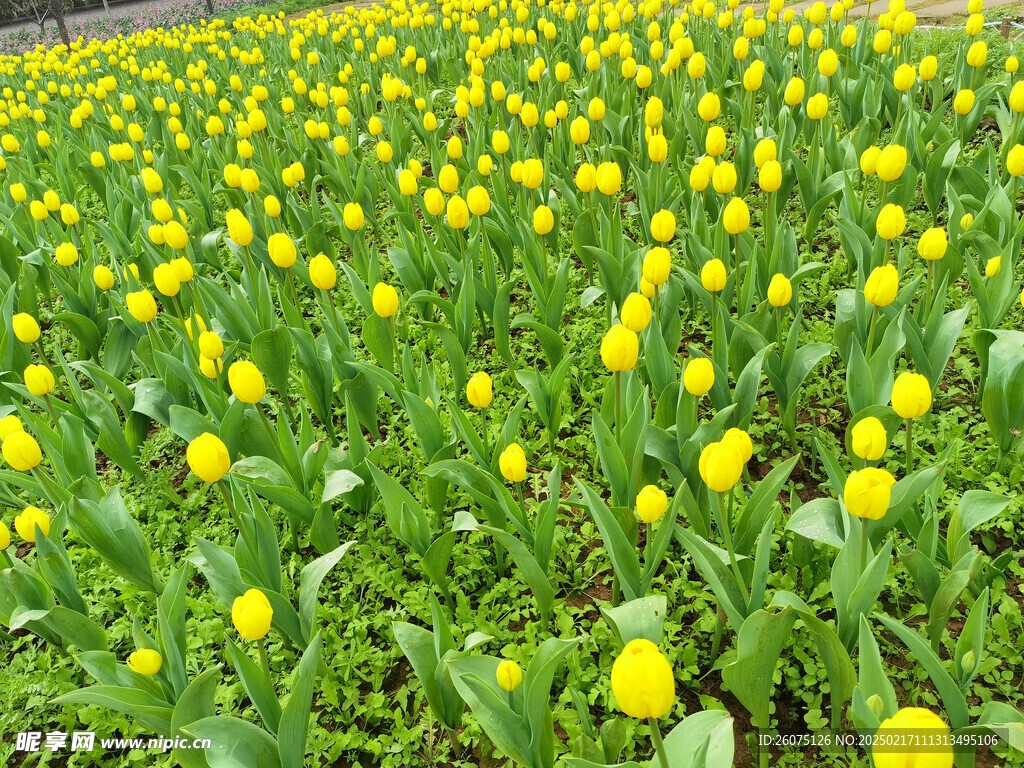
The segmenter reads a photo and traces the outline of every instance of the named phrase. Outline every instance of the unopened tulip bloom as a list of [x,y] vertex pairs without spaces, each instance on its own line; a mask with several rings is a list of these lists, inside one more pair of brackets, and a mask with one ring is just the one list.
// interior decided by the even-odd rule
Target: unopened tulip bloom
[[273,233],[268,240],[268,252],[271,259],[275,265],[281,268],[286,269],[290,267],[295,263],[297,256],[297,250],[295,244],[287,234],[283,233]]
[[258,589],[249,589],[243,595],[236,597],[232,604],[231,613],[232,622],[239,635],[246,640],[261,640],[269,631],[272,622],[273,610],[265,594]]
[[722,219],[724,227],[729,234],[734,236],[742,233],[749,227],[750,219],[749,209],[743,198],[735,197],[729,201],[724,210]]
[[893,182],[902,175],[907,162],[907,151],[902,145],[887,145],[878,156],[876,171],[880,179],[886,182]]
[[527,466],[525,454],[521,446],[517,443],[512,443],[499,455],[499,467],[503,476],[507,481],[516,483],[521,482],[525,479]]
[[660,519],[666,511],[668,503],[667,494],[655,485],[646,485],[639,493],[636,498],[636,507],[639,516],[644,523],[651,524]]
[[712,443],[705,447],[701,454],[699,461],[699,471],[702,479],[711,490],[721,493],[731,490],[741,477],[744,464],[736,445],[730,442],[721,441]]
[[139,322],[147,323],[151,321],[156,317],[157,311],[157,307],[156,302],[152,294],[147,290],[128,293],[126,297],[126,304],[130,314]]
[[621,170],[616,162],[604,162],[599,165],[597,169],[597,187],[602,194],[609,196],[615,195],[620,190],[622,182]]
[[486,408],[491,404],[493,393],[493,387],[491,377],[485,372],[481,371],[474,374],[469,380],[467,384],[467,399],[471,405],[477,408]]
[[364,225],[364,216],[362,208],[358,203],[350,202],[345,205],[343,211],[343,218],[345,226],[352,231],[358,231]]
[[337,272],[333,263],[325,254],[321,253],[314,257],[310,262],[308,267],[310,280],[315,287],[321,290],[330,290],[335,286],[337,277]]
[[947,249],[948,241],[945,230],[939,227],[932,227],[925,231],[922,235],[918,243],[918,252],[921,257],[928,261],[935,261],[941,259],[944,255]]
[[917,418],[924,415],[930,409],[932,400],[931,387],[926,377],[921,374],[905,371],[898,376],[894,383],[891,398],[892,407],[901,418],[906,419]]
[[127,660],[127,665],[129,669],[139,674],[150,676],[157,674],[161,669],[163,660],[161,654],[157,651],[152,649],[144,648],[132,653]]
[[898,278],[898,273],[895,266],[891,264],[875,268],[869,275],[865,284],[864,294],[867,301],[877,307],[889,306],[895,298],[899,289]]
[[659,286],[666,282],[669,276],[671,268],[671,255],[667,249],[659,246],[651,248],[644,257],[642,269],[643,279],[655,286]]
[[[876,733],[877,739],[872,749],[872,756],[875,768],[952,768],[954,761],[953,749],[948,740],[950,730],[947,724],[937,715],[926,709],[907,707],[899,710],[893,717],[883,720]],[[908,734],[921,734],[917,739],[906,739]]]
[[703,265],[701,272],[701,279],[703,287],[708,291],[714,293],[720,292],[725,288],[727,280],[727,273],[726,268],[721,259],[716,258],[710,260]]
[[226,222],[228,229],[228,234],[232,242],[240,246],[247,246],[252,242],[253,236],[253,232],[251,226],[242,211],[235,209],[230,209],[226,216]]
[[876,230],[879,236],[885,240],[890,241],[899,236],[905,231],[906,221],[904,212],[901,206],[890,203],[884,206],[877,217],[876,226]]
[[34,543],[36,539],[36,526],[42,531],[43,535],[48,535],[51,521],[50,516],[35,506],[28,506],[15,518],[14,527],[20,537],[27,542]]
[[652,315],[651,305],[647,298],[638,293],[634,292],[628,295],[620,311],[620,321],[627,328],[635,333],[641,333],[650,322]]
[[611,677],[612,690],[619,708],[628,716],[640,719],[659,719],[670,712],[675,702],[675,682],[671,667],[657,646],[647,639],[638,638],[630,641],[614,662]]
[[866,417],[855,424],[851,431],[851,446],[855,455],[867,461],[876,461],[880,459],[888,446],[889,440],[885,429],[880,420],[874,417]]
[[373,289],[372,300],[374,311],[377,315],[383,318],[389,318],[397,313],[399,305],[399,299],[397,291],[394,287],[382,282],[378,282]]
[[266,384],[262,374],[254,363],[250,361],[235,361],[229,368],[228,374],[229,384],[232,393],[237,399],[250,404],[258,403],[266,396]]
[[612,326],[606,333],[602,339],[600,350],[602,361],[607,369],[617,373],[630,370],[634,367],[637,361],[639,350],[639,340],[636,333],[620,323]]
[[30,314],[22,312],[13,315],[12,320],[12,328],[17,339],[23,343],[31,344],[36,342],[39,338],[41,333],[39,325],[36,321]]
[[889,507],[891,495],[891,488],[896,480],[890,473],[882,469],[869,467],[858,471],[851,472],[846,481],[844,489],[843,500],[848,511],[856,517],[871,520],[878,520],[884,516]]
[[231,462],[226,446],[219,438],[211,433],[205,432],[190,442],[187,448],[186,455],[187,462],[192,472],[208,483],[216,483],[230,470]]
[[791,282],[783,273],[776,273],[772,278],[769,284],[767,295],[769,302],[772,306],[777,308],[787,306],[792,299],[793,291]]
[[660,210],[651,218],[651,233],[653,238],[657,241],[663,243],[669,242],[673,239],[676,229],[676,220],[674,214],[667,210]]
[[504,691],[508,693],[513,692],[521,684],[523,677],[522,671],[518,664],[513,661],[507,660],[500,662],[496,671],[496,677],[499,687]]
[[36,440],[25,431],[11,433],[2,443],[2,454],[5,461],[14,469],[18,471],[28,471],[38,466],[42,458],[41,450]]
[[539,235],[544,236],[551,232],[554,224],[554,217],[551,208],[545,205],[540,205],[534,210],[533,217],[533,221],[535,232]]
[[25,368],[23,376],[26,387],[33,396],[40,397],[46,395],[54,389],[55,385],[55,380],[53,374],[46,365],[32,364]]
[[703,395],[710,390],[714,383],[714,367],[710,359],[701,357],[695,357],[689,359],[684,370],[683,377],[684,386],[691,395],[698,397]]

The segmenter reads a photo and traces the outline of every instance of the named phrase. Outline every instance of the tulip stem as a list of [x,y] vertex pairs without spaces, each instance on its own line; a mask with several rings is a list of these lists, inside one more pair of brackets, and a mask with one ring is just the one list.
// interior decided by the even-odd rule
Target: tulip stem
[[54,427],[59,427],[59,421],[57,416],[51,399],[49,393],[46,393],[44,396],[46,407],[54,423]]
[[727,512],[725,498],[725,494],[717,492],[719,512],[719,518],[718,523],[729,557],[731,567],[738,587],[745,596],[748,597],[746,584],[741,571],[735,554],[732,540],[731,521],[731,516]]
[[230,514],[234,523],[240,535],[242,532],[242,522],[239,516],[232,497],[230,487],[221,479],[216,482],[224,498]]
[[645,523],[645,534],[644,561],[644,570],[646,571],[650,568],[652,559],[651,554],[652,547],[653,529],[652,523]]
[[913,438],[912,431],[913,419],[908,418],[906,421],[906,441],[905,445],[906,459],[906,475],[910,475],[913,468]]
[[868,558],[869,534],[869,530],[870,520],[867,518],[861,518],[862,523],[861,536],[861,572],[863,573],[866,569]]
[[879,310],[877,306],[874,306],[873,309],[867,344],[865,357],[869,362],[872,354],[874,340],[876,329]]
[[621,433],[621,372],[615,370],[614,375],[615,399],[615,432],[616,440],[619,440]]
[[11,558],[7,551],[8,550],[0,550],[0,563],[3,563],[5,568],[9,568],[13,567],[13,563]]
[[268,682],[268,686],[273,690],[273,679],[271,673],[268,656],[266,651],[264,639],[260,637],[257,642],[262,666]]
[[659,727],[656,719],[652,717],[647,719],[651,729],[651,740],[660,764],[664,768],[669,768],[670,765],[662,739]]

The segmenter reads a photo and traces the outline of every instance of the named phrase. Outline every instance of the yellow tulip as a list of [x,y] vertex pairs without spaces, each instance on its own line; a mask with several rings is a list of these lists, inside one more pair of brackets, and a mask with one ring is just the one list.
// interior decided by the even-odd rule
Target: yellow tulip
[[899,289],[898,274],[895,265],[888,264],[883,266],[875,268],[867,278],[864,289],[864,294],[867,301],[876,307],[888,306],[895,298]]
[[895,479],[890,473],[882,469],[869,467],[858,471],[851,472],[846,481],[844,488],[843,501],[848,511],[855,517],[871,520],[881,519],[888,510],[891,497],[891,488],[895,483]]
[[40,447],[34,438],[23,430],[9,434],[2,444],[2,454],[5,461],[14,469],[18,471],[28,471],[34,468],[41,462],[42,456]]
[[490,377],[486,372],[481,371],[474,374],[468,381],[466,391],[467,399],[471,405],[477,408],[486,408],[490,405],[493,396],[492,381]]
[[655,522],[663,516],[667,508],[668,503],[667,494],[655,485],[646,485],[639,493],[636,498],[636,506],[638,515],[644,523],[650,524]]
[[30,314],[22,312],[12,315],[12,329],[17,339],[23,343],[31,344],[36,342],[40,337],[41,333],[39,325],[36,321]]
[[496,671],[496,677],[499,687],[504,691],[508,693],[513,692],[521,684],[523,677],[522,671],[518,664],[509,660],[504,660],[500,662]]
[[44,536],[48,535],[52,518],[46,513],[34,506],[28,506],[14,519],[14,527],[20,537],[24,540],[33,544],[36,540],[36,532],[37,526]]
[[372,303],[375,314],[383,318],[389,318],[397,313],[399,306],[399,299],[397,291],[394,287],[382,282],[378,282],[373,289],[372,298]]
[[620,323],[612,326],[606,333],[602,339],[600,350],[602,361],[607,369],[614,372],[620,372],[630,370],[634,367],[637,361],[639,350],[639,340],[636,333]]
[[731,490],[741,477],[744,464],[736,443],[724,441],[714,442],[705,447],[700,456],[698,466],[701,477],[705,483],[711,490],[721,493]]
[[[876,732],[876,740],[871,752],[875,768],[952,768],[954,761],[953,749],[949,742],[949,727],[941,718],[927,709],[908,707],[899,710],[894,716],[883,721]],[[907,739],[906,734],[922,734],[918,739]]]
[[216,483],[230,470],[231,462],[226,445],[216,436],[211,433],[206,432],[191,441],[187,447],[186,458],[191,471],[207,483]]
[[525,479],[527,467],[526,457],[524,451],[518,443],[512,443],[499,455],[499,467],[502,474],[505,479],[510,482],[521,482]]
[[253,404],[258,403],[266,396],[266,386],[264,378],[257,366],[250,361],[236,361],[229,367],[228,376],[230,389],[235,397],[243,402]]
[[628,716],[639,719],[659,719],[670,712],[675,702],[675,682],[671,667],[657,646],[647,639],[637,638],[628,642],[612,666],[611,685],[618,706]]
[[624,302],[619,314],[621,323],[636,334],[642,332],[650,322],[652,315],[651,303],[643,295],[633,292],[628,295]]
[[725,287],[727,282],[727,273],[726,268],[721,259],[716,258],[710,260],[703,265],[701,272],[701,281],[704,289],[710,292],[715,293],[722,291]]
[[161,669],[163,660],[161,654],[157,651],[152,649],[144,648],[133,652],[128,658],[126,663],[129,669],[136,673],[149,676],[156,675]]
[[271,626],[273,615],[273,610],[265,594],[258,589],[250,589],[242,595],[235,598],[232,604],[231,613],[232,622],[240,637],[246,640],[260,640],[268,633]]
[[931,406],[932,398],[931,388],[927,378],[921,374],[905,371],[898,376],[894,383],[891,395],[891,403],[894,410],[902,419],[911,419],[920,417],[927,413]]
[[851,443],[854,454],[860,458],[869,461],[877,461],[882,457],[889,443],[889,439],[885,429],[880,420],[874,417],[866,417],[855,424],[851,431]]

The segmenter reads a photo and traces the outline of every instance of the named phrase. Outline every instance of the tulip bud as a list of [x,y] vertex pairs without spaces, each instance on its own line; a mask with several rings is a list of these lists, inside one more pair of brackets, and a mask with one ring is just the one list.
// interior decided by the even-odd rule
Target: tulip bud
[[985,278],[992,278],[999,274],[1001,267],[1001,256],[996,256],[987,260],[985,270]]
[[898,376],[894,383],[891,395],[891,403],[894,410],[902,419],[909,419],[921,417],[930,410],[932,399],[931,387],[926,377],[920,374],[905,371]]
[[638,638],[628,642],[612,666],[611,684],[617,705],[627,716],[639,719],[659,719],[670,712],[675,702],[675,682],[671,667],[657,646],[648,639]]
[[234,396],[243,402],[253,404],[260,402],[266,394],[266,386],[264,378],[256,365],[250,361],[236,361],[230,366],[228,374],[230,388]]
[[620,311],[620,322],[636,334],[642,332],[650,322],[652,315],[652,311],[649,300],[637,292],[633,292],[627,296]]
[[191,471],[207,483],[216,483],[230,470],[231,462],[226,446],[218,437],[206,431],[191,441],[187,447],[186,458]]
[[889,203],[884,206],[877,217],[876,224],[876,233],[885,240],[892,240],[902,235],[905,229],[906,221],[903,208],[895,204]]
[[668,502],[666,493],[654,485],[646,485],[639,493],[636,498],[636,507],[639,516],[644,523],[651,524],[660,519],[666,511]]
[[294,243],[286,233],[273,233],[268,240],[268,252],[271,259],[275,265],[281,268],[286,269],[290,268],[295,262],[297,257],[297,250]]
[[94,282],[99,289],[105,291],[110,290],[113,286],[115,282],[115,277],[112,271],[106,265],[97,265],[93,271],[93,278]]
[[725,288],[727,280],[727,273],[726,268],[721,259],[716,258],[710,260],[703,265],[701,272],[701,279],[704,289],[712,293],[716,293],[721,291]]
[[857,471],[851,472],[846,481],[844,488],[843,501],[849,513],[856,517],[872,520],[878,520],[884,516],[889,507],[891,496],[891,488],[895,483],[895,478],[886,470],[870,467]]
[[343,211],[343,219],[346,227],[351,231],[358,231],[364,225],[364,216],[362,208],[358,203],[350,202],[345,205]]
[[397,291],[394,287],[382,282],[378,282],[373,289],[372,298],[372,303],[374,311],[377,315],[383,318],[389,318],[397,313],[399,306],[399,299]]
[[721,441],[712,443],[705,447],[699,459],[698,468],[702,479],[711,490],[721,493],[729,491],[740,479],[744,464],[736,445],[730,442]]
[[496,673],[496,676],[499,687],[504,691],[508,693],[512,692],[521,684],[523,677],[522,671],[518,664],[509,660],[504,660],[499,663]]
[[575,182],[578,189],[585,194],[593,191],[596,187],[597,179],[596,169],[591,163],[583,163],[578,167],[575,177]]
[[469,380],[467,384],[467,399],[472,406],[478,408],[486,408],[490,405],[493,396],[492,381],[490,377],[486,372],[481,371],[474,374]]
[[131,654],[127,660],[127,665],[129,669],[136,673],[149,676],[156,675],[161,669],[163,660],[161,655],[158,651],[151,649],[145,648],[136,651]]
[[156,302],[152,294],[147,290],[141,290],[141,291],[128,293],[126,297],[126,304],[130,314],[138,321],[146,324],[156,318],[157,310]]
[[505,479],[510,482],[522,482],[526,477],[527,464],[524,451],[518,443],[512,443],[499,455],[499,467],[502,474]]
[[325,290],[330,290],[336,285],[337,274],[335,266],[326,255],[321,253],[314,257],[310,262],[308,267],[310,280],[316,289]]
[[551,208],[545,205],[540,205],[534,210],[533,217],[533,221],[535,232],[539,235],[544,236],[551,232],[554,224],[554,217]]
[[606,333],[602,339],[600,350],[602,361],[607,369],[614,372],[620,372],[630,370],[634,367],[637,361],[639,350],[639,340],[636,333],[620,323],[612,326]]
[[876,461],[880,459],[888,446],[889,440],[885,429],[880,420],[874,417],[866,417],[855,424],[851,431],[851,446],[855,455],[862,459],[869,461]]
[[12,329],[17,339],[23,343],[31,344],[36,342],[39,338],[41,333],[39,325],[36,321],[30,314],[22,312],[12,316]]
[[671,211],[665,210],[661,210],[654,214],[651,220],[651,233],[653,238],[657,241],[663,243],[669,242],[673,239],[676,229],[676,220],[674,215]]
[[40,447],[34,438],[24,431],[10,433],[2,443],[2,454],[5,461],[14,469],[18,471],[28,471],[34,468],[41,462],[42,456]]
[[750,221],[750,217],[749,208],[742,198],[738,197],[734,197],[729,202],[724,209],[722,218],[724,227],[729,234],[734,236],[742,233],[749,227]]
[[44,536],[48,536],[51,520],[50,516],[35,506],[28,506],[14,519],[14,527],[20,537],[27,542],[35,543],[37,526]]
[[715,377],[713,363],[707,358],[697,357],[690,358],[686,365],[683,376],[683,382],[687,392],[696,397],[706,394],[713,387]]
[[659,286],[666,282],[669,276],[671,267],[671,255],[665,247],[655,247],[650,249],[644,258],[642,270],[644,280],[655,286]]
[[790,280],[783,273],[776,273],[772,278],[769,284],[767,295],[769,303],[774,307],[783,307],[788,305],[792,299],[793,292]]
[[884,266],[875,268],[868,277],[864,289],[864,294],[867,301],[877,307],[889,306],[895,298],[898,291],[898,273],[894,265],[888,264]]
[[884,715],[885,706],[884,702],[878,694],[873,694],[867,699],[866,703],[869,709],[874,713],[876,717],[880,718]]
[[922,235],[918,243],[918,253],[924,259],[930,261],[936,261],[942,258],[946,251],[948,243],[947,236],[945,230],[939,227],[933,227],[925,231]]
[[886,182],[893,182],[902,175],[907,162],[907,151],[902,145],[888,145],[881,152],[877,159],[877,173],[880,179]]
[[726,161],[721,163],[715,167],[711,177],[712,184],[716,192],[723,195],[731,193],[735,188],[737,181],[737,173],[734,165],[730,162]]
[[232,622],[239,635],[246,640],[261,640],[269,631],[273,616],[273,610],[265,594],[258,589],[249,589],[243,595],[236,597],[232,604],[231,613]]
[[1014,177],[1020,177],[1024,172],[1024,145],[1016,144],[1010,150],[1007,156],[1006,165],[1006,169],[1009,174]]
[[597,169],[597,187],[601,193],[607,196],[611,196],[617,194],[621,188],[622,180],[621,170],[619,166],[616,162],[602,162]]

